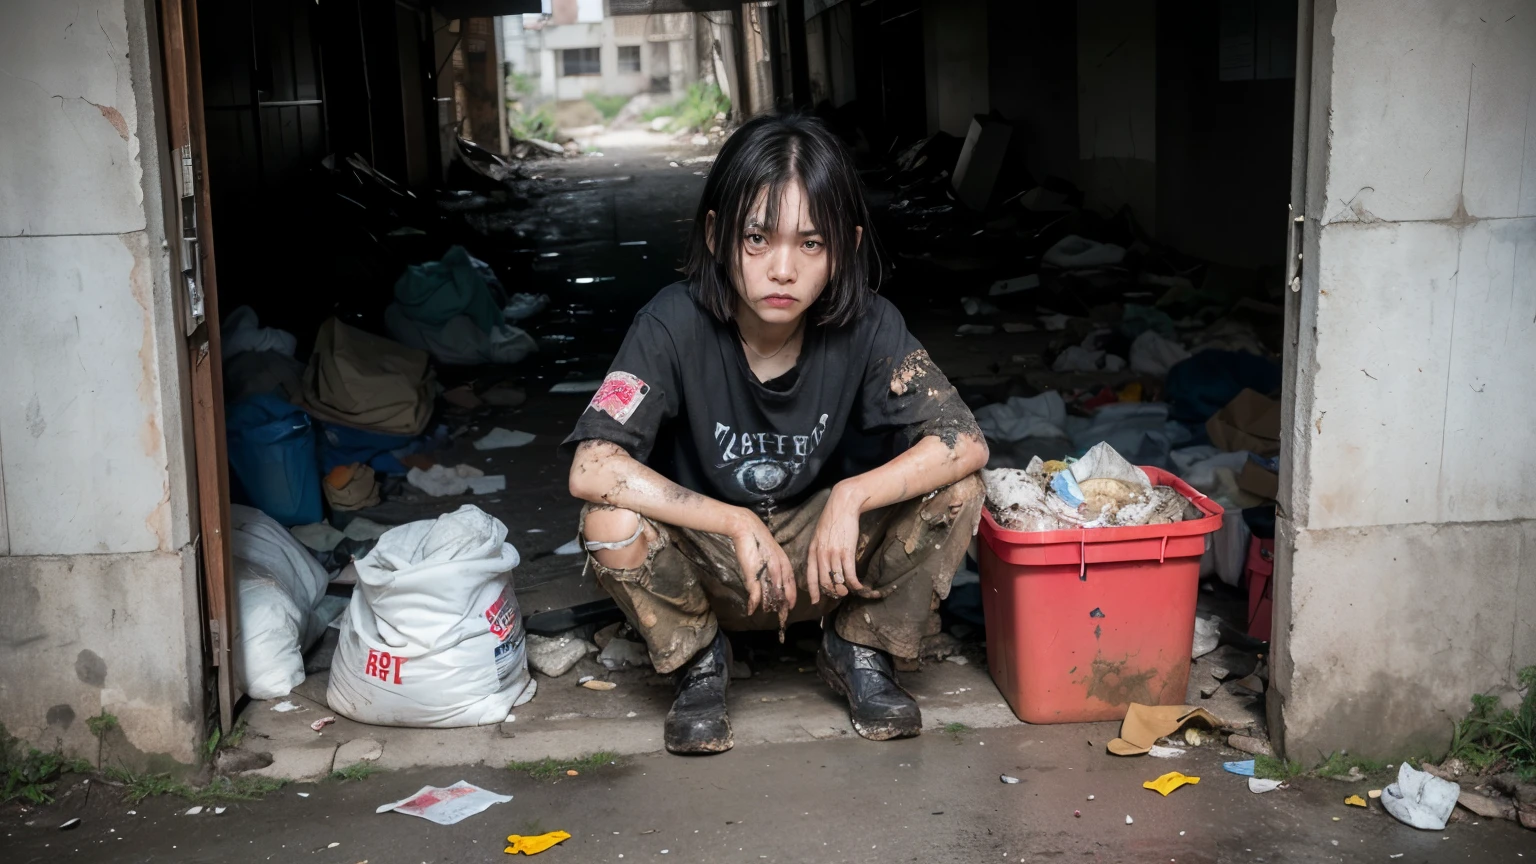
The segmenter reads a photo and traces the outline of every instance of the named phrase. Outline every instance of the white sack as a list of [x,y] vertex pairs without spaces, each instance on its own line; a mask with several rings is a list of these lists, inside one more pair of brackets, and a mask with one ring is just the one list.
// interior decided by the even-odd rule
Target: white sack
[[255,507],[231,505],[231,548],[236,584],[235,632],[231,641],[237,681],[252,698],[265,699],[285,696],[304,678],[302,653],[322,635],[327,623],[316,610],[325,595],[329,575],[289,531]]
[[1405,762],[1400,765],[1398,781],[1383,790],[1380,800],[1384,808],[1397,819],[1415,828],[1438,831],[1444,829],[1460,795],[1460,785],[1415,769]]
[[236,616],[232,646],[235,677],[241,689],[255,699],[272,699],[285,697],[305,679],[304,662],[300,645],[305,627],[305,615],[277,579],[261,574],[258,570],[237,559],[234,563],[236,578]]
[[392,338],[410,347],[425,351],[441,364],[448,365],[515,364],[537,350],[537,343],[526,331],[510,325],[499,325],[487,334],[468,316],[456,316],[437,328],[411,319],[393,302],[385,310],[385,324]]
[[471,504],[452,513],[385,531],[370,554],[355,562],[358,586],[343,622],[328,691],[328,704],[338,713],[361,722],[380,725],[445,728],[497,723],[505,720],[511,708],[534,697],[535,685],[527,672],[525,634],[509,573],[520,562],[516,549],[505,541],[507,526]]

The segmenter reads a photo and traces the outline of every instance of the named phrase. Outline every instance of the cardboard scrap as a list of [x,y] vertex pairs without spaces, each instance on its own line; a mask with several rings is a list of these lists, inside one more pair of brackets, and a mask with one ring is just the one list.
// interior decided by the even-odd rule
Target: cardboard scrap
[[1213,445],[1230,452],[1246,450],[1268,458],[1280,453],[1280,403],[1251,389],[1245,389],[1206,422],[1206,430]]
[[1357,795],[1351,795],[1344,800],[1344,805],[1353,806],[1364,808],[1368,806],[1366,800]]
[[1113,755],[1128,756],[1148,754],[1158,739],[1176,733],[1187,724],[1197,720],[1212,728],[1218,728],[1222,722],[1207,710],[1188,706],[1149,706],[1131,702],[1122,725],[1120,736],[1109,742],[1108,749]]
[[1143,783],[1143,787],[1158,792],[1165,797],[1175,790],[1185,785],[1192,785],[1200,783],[1200,778],[1185,775],[1179,772],[1170,772],[1155,779]]

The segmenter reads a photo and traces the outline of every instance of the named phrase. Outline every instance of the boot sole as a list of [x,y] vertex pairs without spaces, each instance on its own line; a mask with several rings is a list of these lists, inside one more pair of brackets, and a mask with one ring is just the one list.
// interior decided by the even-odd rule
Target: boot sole
[[921,717],[908,721],[879,722],[865,723],[855,716],[852,710],[852,699],[850,689],[826,662],[824,652],[818,651],[816,658],[816,664],[819,676],[831,689],[849,702],[849,718],[856,732],[865,739],[875,741],[884,741],[918,737],[921,733]]

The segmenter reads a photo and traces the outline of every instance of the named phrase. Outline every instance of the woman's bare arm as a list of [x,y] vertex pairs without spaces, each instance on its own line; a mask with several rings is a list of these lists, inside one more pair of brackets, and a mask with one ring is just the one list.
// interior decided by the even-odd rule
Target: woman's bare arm
[[984,438],[979,434],[961,432],[942,437],[935,435],[925,436],[898,457],[873,470],[841,481],[833,487],[808,553],[807,574],[810,597],[815,603],[823,592],[843,596],[850,590],[863,590],[855,570],[858,520],[863,513],[923,495],[959,480],[985,467],[989,454]]
[[[763,521],[753,511],[714,499],[682,487],[630,456],[623,448],[611,442],[593,439],[582,442],[577,448],[569,477],[569,491],[578,499],[633,511],[657,522],[727,536],[733,540],[749,597],[747,613],[752,614],[761,602],[764,608],[779,611],[782,625],[797,598],[792,566]],[[769,585],[767,596],[762,593],[763,584]]]

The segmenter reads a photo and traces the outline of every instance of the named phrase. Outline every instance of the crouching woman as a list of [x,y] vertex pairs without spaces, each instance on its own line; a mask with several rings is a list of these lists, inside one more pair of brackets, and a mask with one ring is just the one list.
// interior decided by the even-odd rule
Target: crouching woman
[[726,143],[709,174],[692,229],[683,281],[664,288],[636,316],[610,371],[565,443],[576,448],[568,488],[585,502],[579,533],[597,577],[644,639],[658,673],[677,672],[675,701],[665,723],[665,745],[673,753],[721,752],[733,745],[726,700],[731,660],[725,630],[779,629],[794,621],[822,620],[817,666],[823,680],[846,699],[857,733],[874,741],[915,736],[922,730],[919,707],[898,682],[891,657],[916,658],[922,638],[938,630],[938,609],[980,519],[987,448],[973,417],[892,306],[870,288],[872,239],[860,181],[842,144],[820,122],[804,117],[761,117],[744,124]]

